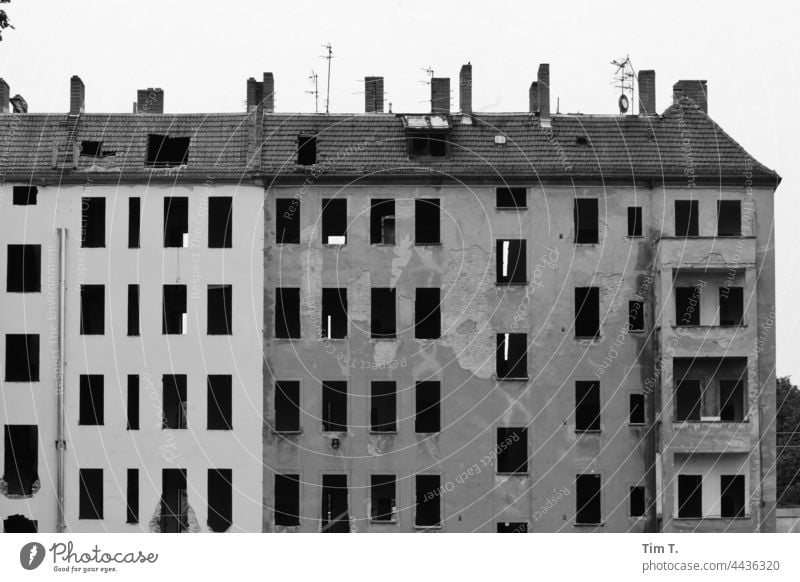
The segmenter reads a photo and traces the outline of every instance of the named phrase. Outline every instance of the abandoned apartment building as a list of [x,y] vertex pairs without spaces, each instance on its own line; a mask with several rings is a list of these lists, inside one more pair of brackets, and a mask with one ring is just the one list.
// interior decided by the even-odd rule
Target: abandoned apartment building
[[451,111],[450,79],[432,78],[430,113],[384,113],[383,77],[367,77],[364,114],[304,114],[275,112],[275,77],[247,80],[247,111],[227,114],[165,114],[163,89],[140,90],[131,114],[86,113],[82,79],[72,76],[68,114],[36,114],[0,79],[0,271],[6,278],[0,310],[3,455],[0,508],[5,531],[534,532],[775,531],[775,381],[773,196],[781,178],[752,158],[709,117],[706,81],[675,82],[673,103],[657,114],[654,70],[638,73],[638,112],[598,115],[552,113],[549,65],[540,65],[525,113],[479,113],[472,109],[472,65],[461,67],[457,111]]

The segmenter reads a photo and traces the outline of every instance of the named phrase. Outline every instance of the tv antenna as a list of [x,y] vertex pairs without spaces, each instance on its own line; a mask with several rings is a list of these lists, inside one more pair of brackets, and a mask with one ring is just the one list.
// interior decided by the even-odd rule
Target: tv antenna
[[327,55],[324,55],[320,58],[325,58],[327,61],[327,84],[325,113],[329,115],[330,91],[331,61],[334,57],[333,58],[332,47],[329,41],[327,44],[321,46],[327,50]]
[[[628,54],[625,59],[617,60],[612,60],[611,63],[615,68],[614,78],[613,82],[614,86],[620,90],[620,96],[618,100],[618,104],[621,114],[626,114],[634,101],[635,81],[635,73]],[[626,92],[630,92],[630,100],[626,93]]]
[[432,79],[434,75],[434,70],[429,66],[425,67],[421,67],[421,71],[422,69],[426,74],[427,79],[424,81],[420,81],[426,84],[430,84]]
[[313,90],[304,91],[308,94],[313,94],[315,99],[315,113],[318,113],[318,99],[319,95],[318,86],[318,76],[316,72],[312,69],[310,76],[307,78],[312,81],[314,88]]

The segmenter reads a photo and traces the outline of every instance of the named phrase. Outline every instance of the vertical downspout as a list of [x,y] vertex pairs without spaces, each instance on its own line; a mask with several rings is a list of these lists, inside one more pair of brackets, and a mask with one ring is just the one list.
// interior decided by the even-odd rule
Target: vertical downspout
[[61,533],[66,530],[64,503],[64,475],[65,471],[64,462],[66,443],[64,439],[64,377],[65,359],[64,355],[65,349],[65,301],[66,287],[65,283],[66,273],[66,228],[57,228],[59,244],[59,301],[58,324],[58,357],[56,379],[57,407],[57,438],[56,442],[57,456],[57,532]]

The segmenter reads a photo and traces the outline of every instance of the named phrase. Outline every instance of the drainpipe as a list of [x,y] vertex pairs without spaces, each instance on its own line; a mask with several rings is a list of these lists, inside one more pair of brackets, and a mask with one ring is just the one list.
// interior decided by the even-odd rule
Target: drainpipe
[[57,456],[57,532],[61,533],[66,530],[64,503],[64,460],[66,445],[64,438],[64,376],[65,360],[64,356],[65,348],[65,301],[66,287],[65,283],[66,273],[66,228],[57,228],[59,244],[59,301],[58,324],[58,357],[56,379],[57,407],[57,438],[56,442]]

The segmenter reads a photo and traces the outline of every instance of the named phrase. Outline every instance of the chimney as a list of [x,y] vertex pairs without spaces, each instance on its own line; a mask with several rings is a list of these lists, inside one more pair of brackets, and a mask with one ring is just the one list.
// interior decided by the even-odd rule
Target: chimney
[[434,77],[431,80],[431,113],[450,113],[450,78]]
[[252,77],[247,80],[247,111],[251,111],[261,104],[263,97],[263,83],[255,80],[256,79]]
[[164,102],[164,91],[160,88],[150,88],[137,91],[137,113],[146,113],[163,114]]
[[69,111],[70,115],[77,115],[84,112],[85,102],[85,86],[79,76],[73,75],[70,80],[70,109]]
[[0,78],[0,114],[9,112],[9,107],[10,87],[4,79]]
[[541,119],[550,119],[550,79],[549,64],[540,64],[537,74],[538,91],[537,91],[539,111]]
[[9,100],[13,109],[13,113],[28,113],[28,105],[25,99],[21,95],[17,94]]
[[535,81],[531,83],[529,90],[529,109],[530,113],[536,113],[539,111],[538,90],[538,83],[539,82]]
[[707,80],[681,80],[673,85],[673,102],[677,104],[682,96],[689,97],[704,113],[708,114],[708,101]]
[[263,110],[270,113],[274,112],[274,89],[275,91],[274,77],[272,72],[265,72],[263,75],[262,90]]
[[377,76],[368,76],[364,78],[365,86],[365,113],[383,113],[384,89],[384,78]]
[[639,103],[639,115],[652,115],[656,114],[656,95],[655,74],[655,70],[639,70],[638,75]]
[[460,99],[460,111],[464,114],[470,115],[473,113],[472,102],[472,70],[471,63],[468,63],[462,66],[460,72],[460,91],[459,95]]

